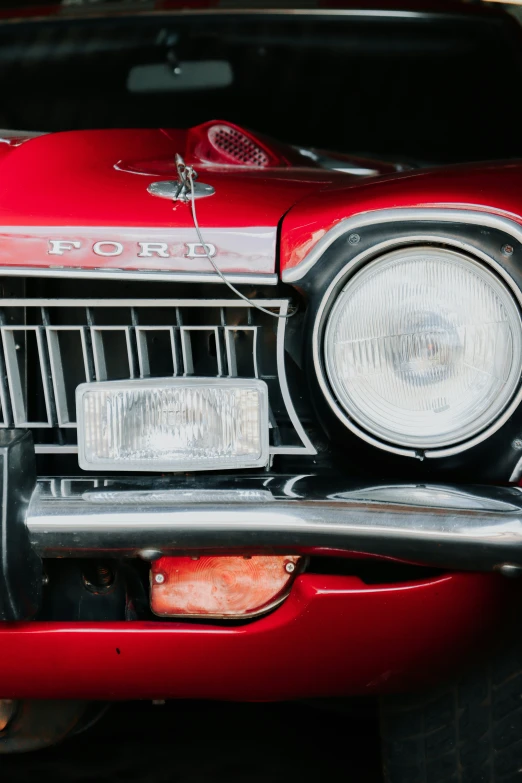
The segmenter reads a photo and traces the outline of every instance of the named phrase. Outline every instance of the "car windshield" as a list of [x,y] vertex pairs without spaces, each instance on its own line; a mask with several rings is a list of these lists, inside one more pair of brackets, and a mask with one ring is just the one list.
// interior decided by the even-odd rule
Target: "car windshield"
[[329,15],[202,13],[7,23],[0,27],[0,82],[3,98],[0,110],[0,127],[38,131],[122,127],[187,127],[212,119],[226,119],[289,143],[356,154],[438,163],[521,156],[522,103],[517,98],[521,81],[522,48],[516,25],[500,17],[407,13]]

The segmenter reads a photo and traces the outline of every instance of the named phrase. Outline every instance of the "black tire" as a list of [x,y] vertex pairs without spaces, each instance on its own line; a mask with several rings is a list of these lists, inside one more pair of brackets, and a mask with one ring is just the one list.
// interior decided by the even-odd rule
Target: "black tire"
[[384,778],[386,783],[522,783],[522,644],[520,641],[454,682],[420,695],[384,697],[381,701],[380,714]]

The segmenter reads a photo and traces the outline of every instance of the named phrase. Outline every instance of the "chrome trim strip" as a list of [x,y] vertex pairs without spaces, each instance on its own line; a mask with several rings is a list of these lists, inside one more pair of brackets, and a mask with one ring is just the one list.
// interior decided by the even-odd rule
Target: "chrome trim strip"
[[65,298],[61,299],[19,298],[0,298],[0,307],[69,307],[94,308],[98,307],[121,308],[141,307],[148,308],[164,308],[189,307],[202,308],[209,307],[213,308],[228,307],[233,308],[248,307],[253,308],[252,301],[256,302],[267,308],[278,308],[283,300],[279,299],[263,299],[247,300],[231,298],[227,299],[220,299],[148,298],[141,298],[133,297],[118,299],[109,298],[101,299]]
[[[312,0],[304,0],[301,7],[279,7],[245,8],[229,3],[224,7],[210,8],[188,8],[153,10],[126,9],[125,16],[142,17],[160,17],[219,16],[267,16],[271,15],[294,16],[367,18],[414,19],[420,18],[451,19],[457,19],[468,20],[465,14],[432,11],[420,11],[360,9],[340,9],[317,8],[315,3],[307,8],[307,3]],[[76,10],[70,7],[61,8],[61,18],[65,17],[69,19],[82,18],[102,18],[113,14],[105,13],[101,10],[83,8]],[[13,24],[24,21],[28,22],[27,17],[17,18],[15,17],[1,21],[6,24]],[[49,22],[49,17],[35,16],[29,19],[33,21],[44,19]]]
[[402,561],[445,568],[491,570],[505,563],[522,565],[522,494],[517,488],[394,485],[344,489],[328,479],[311,476],[266,476],[242,478],[235,474],[227,480],[222,477],[213,482],[207,476],[185,483],[159,479],[40,480],[33,494],[26,519],[31,544],[41,556],[99,556],[103,553],[133,556],[150,547],[163,553],[273,551],[285,547],[285,553],[298,554],[316,546],[397,558]]
[[[229,6],[228,8],[216,9],[211,9],[212,13],[233,15],[237,14],[246,15],[261,14],[265,16],[270,14],[281,15],[293,15],[300,16],[304,15],[336,17],[365,18],[383,18],[414,19],[430,17],[442,18],[440,17],[453,18],[460,15],[453,14],[432,12],[397,10],[353,9],[335,9],[307,7],[297,8],[272,8],[254,9],[236,8]],[[199,13],[203,14],[209,12],[199,8]],[[463,13],[460,18],[466,18]]]
[[[278,377],[283,398],[290,419],[304,447],[293,448],[285,447],[272,447],[271,454],[283,453],[285,454],[302,453],[314,455],[318,453],[317,452],[300,421],[297,415],[289,390],[286,373],[285,358],[285,335],[287,320],[286,318],[278,318],[277,343],[277,357]],[[289,304],[288,300],[282,300],[280,310],[280,315],[287,315]]]
[[[81,269],[69,267],[58,268],[20,267],[12,267],[0,266],[0,276],[66,278],[150,281],[154,282],[219,283],[223,284],[223,280],[215,273],[163,272],[159,271],[112,269]],[[277,285],[279,279],[276,274],[239,274],[226,272],[225,276],[228,281],[236,285]]]
[[[130,273],[174,274],[193,275],[217,273],[199,247],[199,238],[194,227],[172,226],[159,227],[111,226],[49,226],[34,225],[24,226],[0,225],[3,268],[40,268],[44,270],[78,269],[88,273],[92,270],[115,271],[126,277]],[[205,232],[206,242],[216,250],[215,262],[222,274],[270,275],[276,272],[277,226],[246,226],[242,227],[206,227]]]
[[39,444],[35,444],[34,448],[36,454],[78,454],[78,447],[75,445],[71,445]]
[[[345,233],[376,225],[401,221],[459,222],[468,224],[485,226],[503,231],[509,234],[518,241],[522,243],[522,226],[513,220],[486,212],[448,208],[398,208],[364,212],[340,221],[324,235],[299,264],[283,271],[282,280],[286,283],[294,283],[302,279],[315,265],[328,247]],[[444,236],[438,238],[446,241]]]
[[522,457],[520,457],[512,471],[511,475],[509,479],[509,483],[518,483],[522,476]]

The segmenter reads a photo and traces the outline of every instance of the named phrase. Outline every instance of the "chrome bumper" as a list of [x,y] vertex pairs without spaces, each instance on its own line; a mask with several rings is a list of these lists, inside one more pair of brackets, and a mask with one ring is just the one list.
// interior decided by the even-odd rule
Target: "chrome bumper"
[[31,546],[43,557],[130,556],[152,557],[154,553],[177,554],[285,551],[288,555],[329,549],[398,559],[405,562],[452,569],[491,570],[505,564],[522,565],[522,493],[515,487],[466,487],[406,485],[371,486],[346,488],[341,482],[318,476],[287,476],[264,474],[260,476],[227,476],[167,479],[61,479],[39,480],[29,503],[26,520]]

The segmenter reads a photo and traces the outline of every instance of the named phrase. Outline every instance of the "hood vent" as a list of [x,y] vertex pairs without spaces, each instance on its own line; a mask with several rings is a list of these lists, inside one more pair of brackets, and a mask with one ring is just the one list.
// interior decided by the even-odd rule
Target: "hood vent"
[[238,166],[254,168],[266,168],[276,166],[286,165],[285,156],[281,155],[277,145],[272,145],[269,141],[231,123],[220,121],[212,121],[188,130],[188,134],[185,160],[224,166]]
[[245,134],[236,128],[223,124],[211,126],[208,130],[208,137],[211,147],[217,152],[224,162],[245,166],[266,167],[270,165],[270,159],[267,153],[250,138]]

